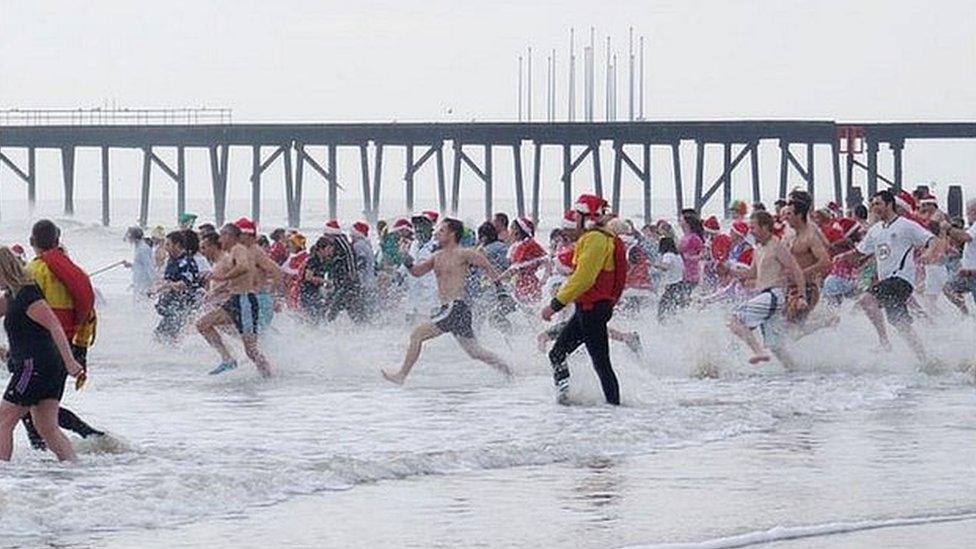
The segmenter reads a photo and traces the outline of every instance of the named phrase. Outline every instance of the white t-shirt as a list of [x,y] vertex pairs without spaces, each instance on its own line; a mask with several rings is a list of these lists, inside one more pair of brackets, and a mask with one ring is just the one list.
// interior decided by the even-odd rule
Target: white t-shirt
[[967,232],[973,240],[964,244],[963,251],[961,259],[960,268],[968,270],[976,270],[976,222],[967,229]]
[[671,252],[667,252],[661,257],[660,262],[667,269],[663,271],[662,280],[662,285],[667,286],[683,281],[684,264],[681,256]]
[[913,252],[914,248],[926,246],[935,235],[930,232],[915,222],[899,216],[889,224],[880,221],[871,226],[864,238],[857,246],[857,251],[865,255],[874,255],[876,260],[879,281],[896,276],[908,282],[914,287],[916,267],[914,263]]

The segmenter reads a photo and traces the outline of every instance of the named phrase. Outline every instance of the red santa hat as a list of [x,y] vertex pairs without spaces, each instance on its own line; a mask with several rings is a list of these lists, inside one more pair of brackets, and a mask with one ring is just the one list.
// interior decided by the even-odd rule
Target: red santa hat
[[736,263],[747,266],[751,266],[753,262],[754,251],[752,247],[749,247],[743,250],[738,259]]
[[930,193],[925,196],[919,200],[919,205],[932,205],[938,207],[938,202],[936,197]]
[[409,219],[405,218],[398,218],[393,225],[393,231],[406,231],[412,233],[414,232],[414,228],[412,223]]
[[727,235],[719,233],[714,236],[711,248],[712,258],[722,263],[728,259],[732,246],[732,239]]
[[861,228],[857,220],[850,218],[842,218],[837,221],[837,224],[842,232],[843,236],[849,238],[855,234]]
[[358,221],[353,224],[351,228],[351,232],[360,236],[363,238],[368,238],[369,232],[370,227],[368,223],[362,221]]
[[577,213],[573,210],[567,210],[564,215],[561,222],[561,227],[564,229],[575,229],[577,226]]
[[598,196],[589,194],[581,194],[573,206],[573,210],[588,217],[599,217],[608,213],[608,205],[605,199]]
[[342,234],[341,227],[337,219],[332,219],[325,224],[324,230],[324,234],[328,236],[338,236]]
[[242,217],[235,221],[234,225],[240,230],[242,234],[253,235],[257,235],[257,227],[254,221],[246,217]]
[[822,231],[824,236],[830,244],[838,242],[844,238],[844,232],[842,226],[838,221],[825,227]]
[[735,234],[741,236],[739,237],[744,237],[748,234],[750,229],[748,223],[742,220],[735,220],[732,224],[730,233]]
[[896,206],[901,208],[910,213],[915,211],[916,203],[914,196],[909,192],[902,190],[895,195],[895,202]]
[[17,256],[22,258],[25,254],[25,250],[23,246],[20,244],[13,244],[10,248],[11,251]]
[[720,224],[716,216],[712,215],[705,220],[702,225],[705,231],[709,233],[719,233],[721,229]]
[[516,219],[517,226],[518,225],[522,231],[530,237],[533,237],[535,232],[535,227],[534,222],[530,219],[526,217],[520,217]]
[[425,210],[421,212],[422,216],[427,218],[432,224],[436,224],[439,218],[439,213],[435,211],[431,210]]

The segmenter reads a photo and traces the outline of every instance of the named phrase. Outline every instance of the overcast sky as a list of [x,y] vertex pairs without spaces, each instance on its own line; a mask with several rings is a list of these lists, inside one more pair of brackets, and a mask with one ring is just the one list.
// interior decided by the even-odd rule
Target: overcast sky
[[[527,1],[361,0],[357,2],[241,0],[96,1],[4,1],[0,18],[0,107],[95,107],[107,101],[130,107],[220,106],[233,108],[235,121],[458,120],[513,120],[516,115],[517,55],[530,45],[535,48],[536,113],[544,112],[544,52],[556,47],[559,66],[559,116],[565,117],[567,29],[575,27],[580,39],[595,25],[598,45],[598,101],[602,101],[603,40],[610,34],[624,67],[628,26],[646,37],[646,116],[651,119],[814,118],[844,120],[976,120],[976,2],[970,1],[735,1],[655,0],[635,1]],[[974,154],[934,152],[935,161],[957,177],[972,171]],[[618,113],[626,114],[624,69],[620,70]]]

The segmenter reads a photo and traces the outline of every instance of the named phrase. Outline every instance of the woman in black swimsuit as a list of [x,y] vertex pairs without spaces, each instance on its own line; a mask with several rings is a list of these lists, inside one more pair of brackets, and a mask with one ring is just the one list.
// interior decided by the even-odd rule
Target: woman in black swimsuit
[[48,446],[62,461],[76,459],[72,445],[58,427],[59,402],[63,393],[67,374],[76,377],[85,371],[73,356],[63,329],[37,285],[33,283],[17,259],[7,247],[0,247],[0,286],[4,291],[0,304],[0,314],[5,314],[4,327],[9,341],[8,368],[12,376],[0,402],[0,460],[9,461],[12,453],[12,432],[20,418],[30,411],[34,425]]

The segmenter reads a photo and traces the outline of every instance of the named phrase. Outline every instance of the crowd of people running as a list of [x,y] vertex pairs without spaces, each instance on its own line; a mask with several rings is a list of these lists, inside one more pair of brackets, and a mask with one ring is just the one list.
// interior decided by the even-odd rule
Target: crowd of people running
[[[976,199],[966,203],[966,220],[949,218],[932,194],[882,191],[846,211],[834,202],[817,209],[809,192],[796,189],[770,207],[733,201],[726,221],[683,209],[675,225],[664,219],[639,226],[614,214],[600,196],[582,195],[541,243],[535,220],[498,213],[475,228],[433,210],[372,225],[362,220],[345,227],[334,219],[313,234],[277,227],[265,237],[247,217],[217,228],[183,214],[176,230],[130,228],[124,237],[134,248],[130,267],[135,301],[152,304],[159,318],[154,335],[167,343],[199,333],[220,357],[210,374],[221,374],[239,366],[223,338],[237,332],[247,356],[265,377],[275,373],[259,342],[277,314],[291,314],[312,325],[332,322],[344,314],[357,326],[388,321],[396,314],[414,326],[400,369],[380,371],[389,382],[403,383],[428,340],[450,332],[468,355],[510,376],[513,370],[501,356],[479,344],[477,334],[485,329],[497,330],[507,341],[534,324],[540,349],[548,353],[559,402],[568,400],[568,355],[585,345],[608,403],[620,404],[619,386],[610,361],[609,341],[619,341],[639,356],[642,351],[639,335],[608,326],[616,310],[661,323],[679,323],[690,308],[714,307],[728,310],[728,329],[748,346],[752,365],[776,358],[788,370],[795,366],[789,343],[838,323],[844,300],[856,301],[877,332],[879,351],[891,348],[886,322],[904,338],[922,366],[931,361],[911,321],[939,314],[940,295],[968,316],[967,294],[976,297]],[[12,376],[0,407],[0,459],[10,459],[12,430],[23,419],[34,447],[49,447],[62,459],[73,459],[73,450],[58,425],[85,437],[103,434],[58,404],[69,374],[80,388],[86,378],[86,351],[94,343],[96,317],[90,277],[67,257],[56,225],[44,219],[33,226],[31,241],[35,256],[30,261],[13,247],[0,247],[0,308],[9,342],[6,357]]]

